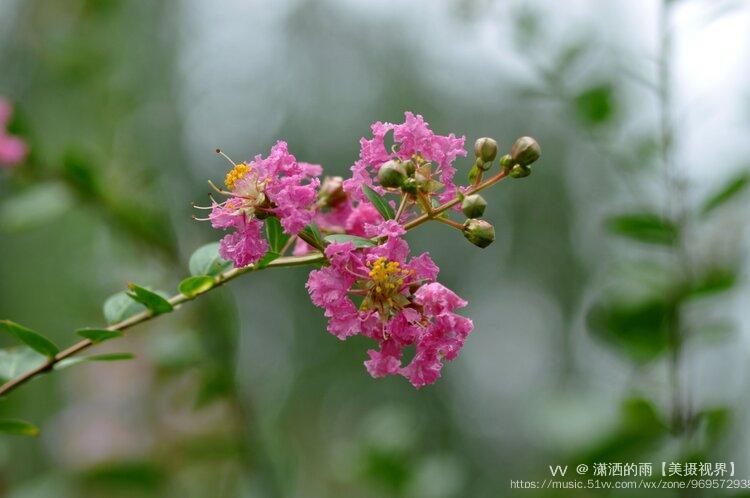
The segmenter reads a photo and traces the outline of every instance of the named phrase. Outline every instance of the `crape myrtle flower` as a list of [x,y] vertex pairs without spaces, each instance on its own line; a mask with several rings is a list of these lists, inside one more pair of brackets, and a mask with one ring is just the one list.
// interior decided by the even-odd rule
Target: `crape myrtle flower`
[[[379,350],[368,350],[369,359],[363,363],[371,376],[402,375],[418,388],[435,382],[439,377],[444,361],[456,358],[473,327],[472,320],[452,312],[468,303],[436,281],[439,270],[427,253],[409,259],[409,245],[400,237],[406,232],[394,219],[365,226],[366,236],[384,238],[383,244],[372,247],[356,248],[353,242],[331,243],[324,251],[330,265],[310,273],[307,286],[312,302],[325,310],[329,332],[342,340],[358,334],[378,341]],[[402,365],[403,348],[414,345],[415,356],[406,366]]]
[[[456,157],[467,155],[464,145],[465,137],[457,137],[452,134],[446,136],[434,134],[421,116],[406,111],[404,123],[398,124],[376,122],[371,125],[372,139],[362,138],[360,142],[360,156],[351,168],[352,177],[344,182],[344,187],[356,200],[363,197],[362,186],[367,185],[382,195],[384,189],[376,183],[378,170],[386,163],[395,159],[410,164],[407,169],[412,177],[416,176],[418,183],[429,184],[428,194],[442,190],[437,196],[441,203],[454,198],[457,190],[453,180],[456,170],[453,165]],[[393,147],[389,150],[385,143],[385,136],[393,131]]]
[[242,267],[257,262],[268,251],[268,243],[262,236],[263,219],[273,215],[278,218],[284,231],[291,235],[295,235],[311,222],[315,213],[313,208],[320,182],[318,178],[322,171],[320,166],[299,162],[289,153],[286,142],[279,141],[273,146],[267,158],[257,155],[252,161],[233,164],[233,169],[228,172],[225,179],[226,190],[216,188],[219,192],[227,197],[222,203],[212,199],[211,211],[208,217],[213,227],[226,230],[235,229],[221,240],[219,252],[222,257],[233,262],[236,267]]
[[8,168],[16,166],[24,161],[28,153],[28,148],[25,142],[21,138],[8,134],[7,130],[7,126],[13,113],[13,109],[10,103],[0,96],[0,167],[4,167]]

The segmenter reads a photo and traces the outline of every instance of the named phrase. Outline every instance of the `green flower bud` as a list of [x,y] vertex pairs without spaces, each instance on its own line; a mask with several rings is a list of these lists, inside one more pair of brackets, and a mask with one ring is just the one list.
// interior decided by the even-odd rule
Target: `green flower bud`
[[479,219],[467,219],[464,223],[463,233],[465,238],[475,245],[481,248],[484,248],[490,245],[495,239],[495,233],[493,225],[486,221]]
[[501,156],[499,163],[501,168],[504,169],[511,169],[514,163],[513,162],[512,157],[508,154]]
[[401,190],[406,193],[412,195],[416,195],[418,190],[417,181],[413,178],[406,178],[406,179],[401,186]]
[[406,171],[407,176],[413,176],[416,170],[416,166],[414,162],[410,160],[404,163],[405,173]]
[[481,158],[477,158],[474,166],[483,171],[485,171],[489,170],[492,166],[492,162],[490,161],[487,162],[483,162]]
[[319,193],[319,198],[322,204],[327,207],[333,207],[347,200],[347,195],[344,191],[343,186],[343,178],[339,176],[334,177],[325,177],[321,185]]
[[477,218],[483,215],[487,204],[484,198],[478,194],[475,194],[464,197],[461,206],[463,214],[468,218]]
[[378,172],[378,180],[381,186],[388,188],[397,188],[401,186],[406,178],[406,171],[402,163],[397,160],[390,160],[381,166]]
[[528,166],[520,165],[522,164],[517,164],[513,166],[510,172],[510,176],[513,178],[523,178],[528,176],[531,174],[531,170]]
[[492,162],[495,158],[498,151],[498,147],[497,143],[493,138],[484,137],[476,140],[474,146],[475,156],[483,162]]
[[527,166],[533,163],[539,159],[541,155],[541,150],[539,144],[532,137],[522,137],[517,139],[513,145],[511,151],[511,156],[514,163],[520,164],[523,166]]

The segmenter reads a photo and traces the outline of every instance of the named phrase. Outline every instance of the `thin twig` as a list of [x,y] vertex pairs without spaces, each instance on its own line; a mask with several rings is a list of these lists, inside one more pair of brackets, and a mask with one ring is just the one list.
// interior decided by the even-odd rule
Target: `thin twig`
[[[266,268],[298,266],[316,263],[324,261],[325,257],[317,251],[300,257],[281,257],[271,262],[265,268],[256,268],[254,264],[241,268],[234,268],[218,275],[213,286],[203,292],[190,296],[182,294],[177,294],[168,299],[169,303],[175,308],[181,304],[190,301],[203,294],[232,280],[245,273],[252,271],[258,271]],[[35,377],[52,369],[54,365],[67,358],[77,354],[93,346],[95,342],[85,339],[56,354],[41,365],[7,382],[0,387],[0,397],[22,385]],[[110,326],[106,329],[112,331],[122,331],[152,319],[158,315],[153,314],[150,310],[146,310]]]

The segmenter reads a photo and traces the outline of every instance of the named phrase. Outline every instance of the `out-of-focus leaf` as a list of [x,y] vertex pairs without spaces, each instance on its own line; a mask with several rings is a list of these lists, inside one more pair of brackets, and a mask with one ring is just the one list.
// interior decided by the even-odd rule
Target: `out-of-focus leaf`
[[107,299],[103,306],[103,312],[106,322],[111,325],[124,320],[138,313],[143,312],[146,308],[139,303],[133,300],[124,292],[118,292]]
[[605,226],[611,233],[645,243],[668,245],[672,245],[677,241],[679,234],[679,227],[671,221],[653,213],[642,212],[640,213],[635,213],[616,215],[606,220]]
[[186,278],[179,285],[179,291],[184,295],[190,297],[194,297],[212,288],[215,283],[214,278],[204,275],[199,275]]
[[651,448],[658,446],[663,439],[669,434],[668,428],[660,416],[657,410],[649,400],[641,398],[629,398],[624,401],[621,410],[619,425],[612,434],[598,443],[583,456],[578,458],[579,462],[598,462],[627,461],[632,458]]
[[628,302],[612,297],[608,297],[595,304],[590,311],[587,318],[588,327],[592,334],[606,343],[629,356],[633,360],[639,362],[646,362],[654,359],[665,351],[669,345],[669,325],[676,312],[675,305],[664,298],[658,296],[635,303]]
[[203,275],[216,276],[232,267],[232,262],[222,259],[219,253],[219,242],[214,242],[205,245],[196,250],[190,257],[189,266],[190,273],[194,276]]
[[18,346],[0,350],[0,382],[5,382],[21,374],[29,371],[41,365],[47,361],[47,358],[26,346]]
[[68,211],[72,205],[72,197],[66,187],[59,183],[39,183],[3,200],[0,206],[0,228],[4,231],[15,231],[29,229],[46,224]]
[[54,369],[59,370],[84,362],[97,361],[115,361],[130,360],[135,358],[134,354],[126,353],[106,353],[108,354],[103,354],[83,356],[78,356],[64,359],[55,364]]
[[700,422],[703,426],[703,430],[710,444],[716,444],[725,435],[730,427],[731,417],[731,411],[726,407],[716,407],[702,410],[697,416]]
[[386,489],[395,496],[401,495],[413,474],[414,470],[412,461],[407,455],[396,452],[385,452],[374,449],[370,449],[366,454],[364,465],[365,465],[364,472],[367,477]]
[[134,300],[144,305],[155,315],[169,312],[173,310],[172,304],[166,299],[157,293],[133,283],[129,283],[128,286],[129,291],[127,295]]
[[702,214],[707,214],[734,198],[747,188],[750,183],[750,171],[744,170],[738,173],[726,183],[721,188],[706,199],[703,203],[701,209]]
[[34,437],[39,434],[39,429],[31,423],[23,420],[15,419],[7,419],[5,420],[0,420],[0,433],[15,435],[31,436]]
[[376,244],[370,239],[365,238],[346,234],[332,234],[325,237],[325,241],[329,243],[343,243],[350,242],[354,243],[355,247],[372,247]]
[[576,113],[582,121],[589,125],[596,126],[600,125],[608,121],[612,118],[615,111],[615,94],[612,85],[604,83],[587,89],[583,91],[575,97],[575,107]]
[[94,343],[100,343],[112,339],[122,337],[123,333],[119,331],[114,330],[90,328],[83,329],[76,330],[76,334],[80,336],[90,340]]
[[64,177],[81,196],[93,200],[101,199],[101,188],[99,175],[99,171],[91,163],[87,154],[82,151],[78,151],[70,150],[65,153],[62,160],[62,169]]
[[362,185],[363,192],[368,199],[385,220],[395,219],[395,214],[393,210],[386,200],[371,188],[367,185]]
[[51,341],[39,333],[8,320],[0,320],[0,331],[4,331],[14,336],[15,338],[41,354],[52,357],[59,352],[59,348]]
[[79,476],[86,484],[90,485],[127,490],[130,494],[135,489],[154,491],[158,489],[164,481],[165,477],[164,470],[154,462],[137,460],[115,461],[99,464],[83,472]]
[[715,267],[702,274],[694,283],[692,287],[689,291],[689,297],[700,297],[707,296],[727,291],[734,287],[737,281],[738,277],[737,271],[732,268]]
[[266,219],[265,222],[265,227],[267,239],[270,247],[270,252],[280,253],[282,249],[291,236],[283,232],[283,228],[278,218],[274,216]]

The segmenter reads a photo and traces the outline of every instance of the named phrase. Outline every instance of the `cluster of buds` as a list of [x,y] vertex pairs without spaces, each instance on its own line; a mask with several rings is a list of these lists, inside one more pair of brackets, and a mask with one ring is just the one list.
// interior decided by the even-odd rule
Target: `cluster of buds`
[[[492,224],[482,219],[488,202],[480,195],[475,193],[467,195],[461,195],[461,210],[467,219],[462,226],[462,232],[465,238],[478,247],[485,248],[495,241],[495,231]],[[539,159],[541,155],[541,151],[537,141],[530,137],[521,137],[515,141],[511,149],[511,153],[501,157],[499,163],[501,170],[508,176],[515,178],[522,178],[528,176],[531,172],[530,165]],[[497,142],[493,138],[484,137],[477,139],[474,145],[475,162],[469,173],[469,179],[475,186],[480,184],[483,174],[491,169],[499,149]]]

